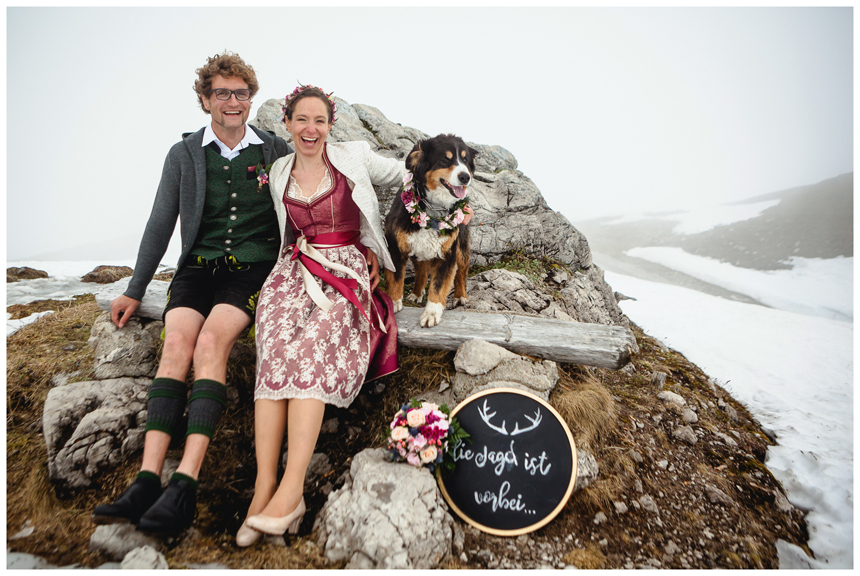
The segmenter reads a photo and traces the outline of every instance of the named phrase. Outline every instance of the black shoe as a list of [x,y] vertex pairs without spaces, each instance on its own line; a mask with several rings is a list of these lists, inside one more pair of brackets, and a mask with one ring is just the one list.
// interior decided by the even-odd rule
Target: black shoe
[[128,523],[137,524],[146,511],[158,500],[162,493],[160,481],[150,478],[137,478],[127,490],[112,504],[103,504],[96,507],[92,517],[93,522],[98,525],[121,523]]
[[171,479],[167,488],[161,496],[146,512],[140,519],[136,530],[148,533],[160,535],[177,535],[189,528],[196,516],[196,488],[185,480]]

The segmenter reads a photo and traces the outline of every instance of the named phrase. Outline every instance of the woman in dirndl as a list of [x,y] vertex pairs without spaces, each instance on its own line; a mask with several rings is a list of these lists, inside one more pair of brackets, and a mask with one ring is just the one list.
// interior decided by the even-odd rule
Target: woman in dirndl
[[[363,383],[397,370],[397,330],[391,300],[378,288],[380,263],[393,271],[393,264],[385,243],[374,185],[391,186],[400,184],[406,171],[403,162],[373,154],[367,142],[326,143],[336,107],[330,96],[314,86],[299,86],[286,100],[284,121],[297,151],[276,161],[262,178],[268,177],[282,236],[281,255],[260,293],[255,325],[257,356],[255,399],[255,432],[257,471],[254,497],[236,539],[239,546],[249,546],[265,534],[297,533],[305,508],[303,489],[305,474],[319,434],[326,402],[345,409],[355,399]],[[287,460],[284,476],[278,484],[277,472],[285,430],[287,434]]]

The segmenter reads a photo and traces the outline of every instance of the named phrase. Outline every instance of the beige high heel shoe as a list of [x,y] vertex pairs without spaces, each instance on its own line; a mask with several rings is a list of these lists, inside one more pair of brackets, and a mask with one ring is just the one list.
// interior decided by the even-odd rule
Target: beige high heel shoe
[[260,514],[248,517],[245,522],[252,529],[271,535],[283,535],[287,530],[291,534],[296,534],[298,530],[306,510],[304,499],[303,497],[295,510],[286,516],[280,518],[267,516]]
[[236,543],[238,547],[249,547],[255,543],[262,537],[262,533],[249,527],[246,520],[239,529],[236,535]]

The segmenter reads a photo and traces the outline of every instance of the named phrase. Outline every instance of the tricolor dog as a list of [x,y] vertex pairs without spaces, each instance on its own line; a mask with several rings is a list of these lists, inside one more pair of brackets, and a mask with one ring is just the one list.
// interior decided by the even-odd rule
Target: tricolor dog
[[467,302],[466,281],[470,256],[468,228],[463,222],[468,204],[467,192],[475,170],[475,158],[479,152],[468,146],[459,136],[441,134],[433,138],[417,142],[406,159],[407,174],[399,198],[395,198],[385,221],[385,234],[396,272],[385,270],[388,295],[393,299],[395,312],[403,308],[402,302],[406,262],[411,258],[415,271],[415,285],[408,299],[420,303],[429,277],[430,283],[427,303],[420,320],[421,327],[432,327],[439,323],[449,294],[453,286],[455,299],[460,303]]

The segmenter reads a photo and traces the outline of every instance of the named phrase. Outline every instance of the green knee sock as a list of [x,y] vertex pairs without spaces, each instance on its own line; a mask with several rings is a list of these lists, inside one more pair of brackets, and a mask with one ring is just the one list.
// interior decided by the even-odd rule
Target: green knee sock
[[226,403],[226,393],[227,387],[223,384],[213,380],[198,380],[193,383],[191,395],[189,401],[189,409],[187,435],[192,433],[203,434],[211,439]]
[[169,378],[155,378],[152,382],[148,397],[147,408],[147,418],[145,430],[159,430],[173,436],[177,433],[177,428],[181,422],[186,404],[187,387],[185,382]]

